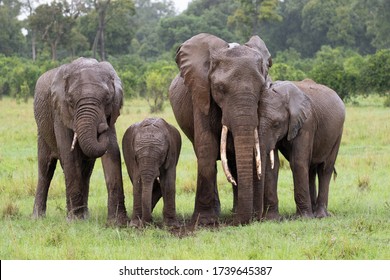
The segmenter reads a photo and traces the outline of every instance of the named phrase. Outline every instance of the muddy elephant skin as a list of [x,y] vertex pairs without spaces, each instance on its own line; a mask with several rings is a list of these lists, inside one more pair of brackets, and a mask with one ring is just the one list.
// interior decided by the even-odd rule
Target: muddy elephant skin
[[[344,104],[335,91],[323,85],[318,84],[311,80],[307,79],[299,82],[284,81],[273,83],[260,99],[259,137],[262,156],[262,166],[265,176],[261,179],[264,186],[264,218],[269,219],[279,219],[277,188],[279,164],[278,149],[289,162],[293,175],[294,195],[298,216],[311,218],[316,217],[321,218],[329,215],[327,209],[330,180],[335,169],[335,164],[342,136],[345,117],[345,108]],[[318,196],[317,193],[316,180],[318,176]]]
[[216,179],[217,170],[216,161],[221,159],[227,179],[233,184],[234,204],[233,224],[244,224],[250,222],[254,216],[261,214],[262,205],[258,205],[262,190],[259,187],[259,175],[255,163],[255,143],[259,117],[258,113],[260,94],[267,86],[268,70],[272,63],[271,57],[264,43],[258,36],[253,36],[246,44],[228,43],[213,35],[201,33],[184,42],[179,48],[176,54],[176,61],[180,72],[172,82],[169,91],[170,102],[176,119],[180,127],[193,144],[194,149],[197,159],[197,187],[194,211],[192,217],[193,221],[202,224],[213,224],[218,222],[218,216],[220,212],[220,204]]
[[127,216],[124,201],[120,153],[116,136],[115,123],[119,115],[123,97],[121,82],[114,69],[109,63],[105,62],[100,63],[93,59],[79,58],[72,62],[46,72],[39,78],[36,84],[34,102],[34,113],[38,129],[38,181],[33,212],[34,217],[44,216],[46,212],[46,205],[50,183],[59,159],[64,173],[66,188],[67,214],[69,219],[78,218],[86,218],[88,214],[88,198],[90,178],[97,157],[101,157],[108,191],[108,222],[118,224],[126,224]]
[[130,226],[140,227],[152,221],[152,211],[159,200],[162,196],[164,204],[163,211],[164,224],[168,226],[178,226],[176,215],[175,200],[176,168],[178,161],[181,148],[181,137],[179,131],[173,126],[167,123],[164,119],[158,118],[147,118],[141,122],[131,125],[126,131],[123,137],[122,144],[122,148],[127,170],[133,185],[133,212]]

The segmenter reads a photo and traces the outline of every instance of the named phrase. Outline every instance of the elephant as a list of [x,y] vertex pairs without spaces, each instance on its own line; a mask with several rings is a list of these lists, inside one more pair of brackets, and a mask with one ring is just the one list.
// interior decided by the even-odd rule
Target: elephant
[[259,186],[259,166],[255,163],[260,163],[258,150],[257,131],[259,115],[258,111],[261,92],[267,87],[268,71],[272,64],[271,56],[262,39],[257,36],[252,36],[248,42],[243,45],[236,43],[228,43],[216,36],[205,33],[199,33],[181,44],[176,53],[176,62],[181,72],[172,80],[169,90],[169,99],[176,119],[181,129],[192,143],[197,159],[197,182],[195,204],[192,221],[204,225],[217,224],[220,211],[220,204],[216,180],[217,170],[216,161],[221,159],[223,169],[229,182],[233,184],[234,204],[233,224],[246,224],[262,210],[262,205],[258,205],[262,196]]
[[176,169],[181,149],[181,136],[178,130],[161,118],[147,118],[140,122],[136,123],[128,127],[123,137],[122,144],[123,154],[129,176],[133,185],[133,212],[130,226],[140,227],[145,224],[151,222],[152,218],[151,214],[155,206],[162,196],[164,204],[163,213],[164,223],[168,226],[179,226],[176,218],[175,197]]
[[83,219],[88,217],[88,199],[90,179],[94,166],[96,158],[101,157],[108,193],[108,214],[107,219],[110,224],[126,225],[128,221],[124,200],[121,165],[121,157],[116,134],[115,123],[119,115],[123,100],[123,94],[121,81],[111,64],[81,57],[72,62],[46,72],[39,77],[36,84],[34,100],[34,114],[38,131],[38,180],[33,211],[33,217],[40,217],[45,215],[48,192],[58,159],[65,175],[67,214],[68,219]]
[[[335,91],[310,79],[296,82],[284,81],[275,82],[260,96],[260,108],[259,131],[263,175],[261,184],[264,188],[264,211],[263,218],[268,219],[280,219],[277,191],[278,172],[280,164],[278,154],[278,149],[289,162],[293,177],[294,189],[294,197],[298,216],[311,218],[315,217],[320,218],[328,216],[328,198],[330,181],[335,168],[335,164],[342,136],[345,117],[345,105]],[[317,197],[316,177],[318,177],[318,195]]]

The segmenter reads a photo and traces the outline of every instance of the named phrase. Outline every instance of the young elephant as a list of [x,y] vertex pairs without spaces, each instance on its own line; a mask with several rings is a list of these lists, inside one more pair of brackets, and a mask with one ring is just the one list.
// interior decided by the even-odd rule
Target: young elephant
[[[278,207],[277,186],[279,160],[277,150],[281,152],[289,162],[293,174],[294,188],[294,196],[297,207],[297,214],[304,217],[316,217],[320,218],[328,216],[327,210],[329,186],[340,144],[345,116],[345,106],[337,93],[325,86],[308,79],[300,82],[277,82],[261,95],[260,106],[259,133],[263,173],[262,183],[264,184],[264,218],[269,219],[279,219]],[[319,184],[318,197],[316,191],[316,178],[317,174]]]
[[123,225],[127,225],[127,216],[125,206],[122,180],[120,152],[116,135],[115,123],[119,115],[123,97],[121,82],[112,65],[107,62],[99,62],[94,59],[78,58],[72,62],[46,72],[37,80],[34,101],[34,113],[38,130],[38,181],[33,212],[34,217],[44,216],[46,212],[46,205],[50,183],[59,159],[65,176],[68,219],[88,217],[88,197],[90,181],[96,158],[101,158],[105,176],[108,194],[108,223]]
[[122,145],[123,153],[128,173],[133,185],[133,213],[130,225],[138,227],[146,223],[151,222],[152,218],[151,214],[155,206],[161,197],[163,197],[164,205],[163,211],[164,223],[169,226],[177,226],[175,203],[175,191],[176,169],[181,148],[181,136],[177,129],[160,118],[147,118],[141,122],[131,125],[126,131],[123,138]]

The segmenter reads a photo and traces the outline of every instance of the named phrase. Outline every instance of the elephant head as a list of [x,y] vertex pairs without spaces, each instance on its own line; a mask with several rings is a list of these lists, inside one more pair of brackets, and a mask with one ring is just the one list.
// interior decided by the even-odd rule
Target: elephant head
[[[233,184],[238,184],[238,203],[235,219],[237,223],[246,223],[251,219],[253,212],[253,199],[254,151],[258,151],[258,146],[254,149],[257,136],[258,119],[258,110],[260,95],[267,87],[268,79],[268,70],[272,63],[271,56],[263,41],[257,36],[253,36],[246,44],[228,43],[213,35],[202,33],[191,38],[182,44],[176,53],[176,61],[180,69],[180,73],[185,85],[191,93],[194,113],[194,126],[204,126],[199,131],[208,126],[217,127],[217,129],[211,128],[220,132],[219,138],[221,142],[220,155],[227,178]],[[228,168],[226,157],[226,138],[229,131],[233,136],[237,170],[237,178],[233,178]],[[209,121],[207,126],[203,125],[204,120]],[[214,125],[215,121],[220,124]],[[257,162],[261,161],[257,157]]]
[[[311,115],[311,105],[310,101],[304,92],[291,82],[285,81],[281,82],[277,82],[271,86],[268,90],[263,93],[260,99],[260,115],[259,126],[261,149],[265,156],[268,153],[271,163],[272,168],[274,164],[274,151],[278,142],[285,138],[290,142],[294,140],[305,121]],[[267,157],[262,155],[263,163]]]
[[100,157],[107,151],[109,143],[109,139],[107,131],[114,126],[116,120],[120,113],[120,109],[122,105],[123,94],[120,80],[111,64],[104,62],[99,63],[93,59],[79,58],[71,63],[61,66],[58,70],[51,85],[52,105],[58,117],[65,126],[74,131],[74,136],[72,146],[68,148],[73,150],[78,138],[80,147],[83,152],[87,157],[94,158]]

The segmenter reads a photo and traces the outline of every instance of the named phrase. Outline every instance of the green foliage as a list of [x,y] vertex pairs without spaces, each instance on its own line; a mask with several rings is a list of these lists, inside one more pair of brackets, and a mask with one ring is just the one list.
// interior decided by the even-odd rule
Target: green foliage
[[390,49],[384,49],[380,50],[373,55],[368,56],[365,61],[366,62],[360,74],[360,78],[361,88],[368,93],[377,92],[383,94],[390,93]]
[[146,90],[146,95],[150,108],[150,112],[153,113],[162,112],[163,110],[164,101],[168,98],[168,90],[169,86],[177,71],[177,67],[173,64],[166,61],[157,61],[151,65],[145,74]]
[[238,8],[234,12],[234,14],[229,17],[228,22],[230,25],[234,26],[240,35],[245,38],[248,38],[254,34],[257,34],[260,29],[261,24],[268,21],[282,21],[282,16],[276,12],[279,4],[279,0],[256,0],[252,1],[240,0],[236,0],[239,4]]
[[273,80],[288,80],[292,81],[297,80],[301,80],[305,78],[306,74],[302,71],[294,68],[284,63],[274,63],[272,67],[271,68],[269,73]]
[[18,16],[21,10],[21,2],[14,0],[7,1],[0,1],[0,54],[4,54],[8,56],[15,55],[20,55],[25,51],[24,47],[26,41],[21,31],[22,26],[22,22],[17,19]]
[[25,100],[33,96],[36,81],[41,73],[40,68],[29,60],[15,57],[0,57],[0,95],[6,95],[11,96],[15,98]]
[[38,6],[33,14],[29,16],[28,22],[31,29],[38,35],[37,37],[50,48],[52,60],[57,60],[57,48],[60,43],[66,44],[70,40],[75,39],[70,37],[72,28],[75,24],[75,20],[72,14],[70,14],[70,10],[69,6],[67,2],[61,3],[54,2],[51,4],[45,4]]

